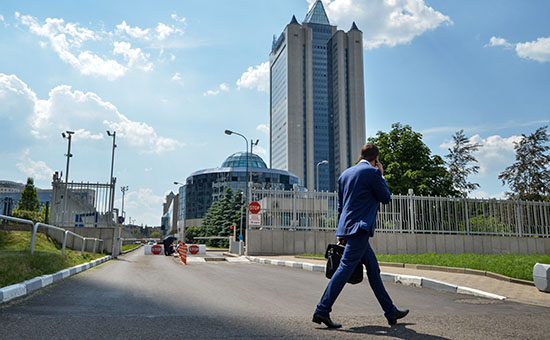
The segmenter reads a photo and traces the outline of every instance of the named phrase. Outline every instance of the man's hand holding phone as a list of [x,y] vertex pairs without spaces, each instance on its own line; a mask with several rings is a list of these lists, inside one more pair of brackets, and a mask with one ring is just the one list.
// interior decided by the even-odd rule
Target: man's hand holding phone
[[382,177],[384,174],[384,170],[383,166],[380,162],[378,158],[375,161],[375,167],[376,167],[380,170]]

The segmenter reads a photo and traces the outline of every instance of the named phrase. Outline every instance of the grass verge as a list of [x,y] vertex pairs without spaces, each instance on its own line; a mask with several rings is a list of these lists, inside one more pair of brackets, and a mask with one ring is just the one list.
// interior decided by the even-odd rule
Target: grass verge
[[[400,254],[390,255],[380,254],[376,256],[379,262],[392,262],[412,264],[418,264],[439,266],[465,268],[487,271],[515,278],[531,281],[533,280],[533,266],[537,263],[550,263],[550,255],[522,254],[446,254],[427,253],[423,254]],[[323,258],[324,254],[303,254],[303,256]]]
[[126,244],[128,245],[123,245],[122,250],[123,252],[129,250],[134,249],[141,246],[141,244]]
[[49,274],[77,265],[91,261],[104,256],[104,254],[93,253],[86,253],[83,257],[80,251],[76,251],[67,249],[64,257],[61,253],[61,245],[57,242],[46,235],[41,233],[37,233],[34,255],[30,255],[30,239],[31,233],[23,231],[0,231],[0,287],[2,287],[21,282],[39,276]]

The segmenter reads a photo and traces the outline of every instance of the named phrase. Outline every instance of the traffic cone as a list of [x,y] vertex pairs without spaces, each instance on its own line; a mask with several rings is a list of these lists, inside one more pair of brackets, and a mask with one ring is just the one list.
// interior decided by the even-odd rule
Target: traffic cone
[[186,259],[187,255],[187,245],[182,243],[183,242],[179,241],[179,245],[178,250],[181,262],[186,265],[187,263]]

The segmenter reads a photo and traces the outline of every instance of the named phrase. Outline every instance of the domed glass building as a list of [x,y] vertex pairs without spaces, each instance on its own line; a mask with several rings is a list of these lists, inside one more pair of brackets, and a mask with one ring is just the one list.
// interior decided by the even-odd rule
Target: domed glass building
[[[246,184],[246,173],[247,153],[243,152],[238,152],[231,155],[222,163],[221,167],[195,171],[186,180],[186,184],[179,189],[179,220],[185,220],[187,226],[200,224],[198,220],[203,218],[213,201],[217,200],[223,193],[226,187],[231,187],[234,192],[240,191],[245,192]],[[255,154],[248,153],[250,160],[251,168],[249,168],[252,187],[257,188],[287,190],[293,190],[295,184],[300,190],[302,189],[300,181],[296,175],[287,171],[268,168],[266,164],[261,157]]]

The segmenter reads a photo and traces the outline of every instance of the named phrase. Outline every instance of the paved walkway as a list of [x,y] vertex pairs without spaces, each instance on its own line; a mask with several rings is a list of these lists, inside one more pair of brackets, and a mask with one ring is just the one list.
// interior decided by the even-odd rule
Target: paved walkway
[[[396,274],[413,275],[438,280],[460,286],[472,288],[499,295],[504,296],[510,301],[518,302],[547,307],[550,307],[550,293],[541,292],[535,287],[522,284],[507,282],[484,276],[470,274],[446,272],[430,270],[422,270],[410,268],[403,268],[388,266],[380,266],[382,272]],[[298,258],[294,256],[255,256],[262,258],[278,260],[302,262],[317,264],[324,264],[326,259],[304,258]]]

